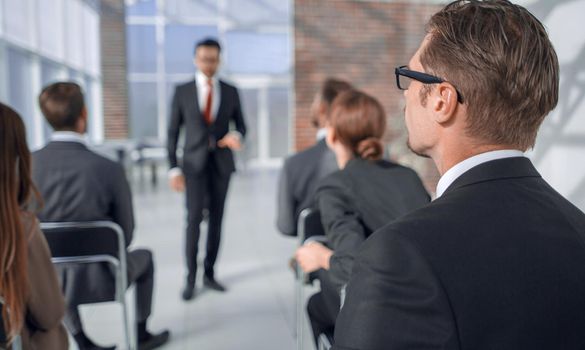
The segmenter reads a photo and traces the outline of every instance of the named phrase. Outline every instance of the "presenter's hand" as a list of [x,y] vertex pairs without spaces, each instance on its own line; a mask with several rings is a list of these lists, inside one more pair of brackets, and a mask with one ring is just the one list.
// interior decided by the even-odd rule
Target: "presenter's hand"
[[178,192],[184,192],[185,188],[185,180],[184,175],[180,174],[176,174],[172,176],[171,176],[169,180],[170,187],[175,191]]
[[297,262],[301,268],[305,273],[309,273],[317,270],[321,268],[329,270],[329,262],[331,255],[334,255],[332,250],[317,242],[311,242],[304,245],[297,249],[295,256]]
[[221,139],[217,142],[217,145],[222,148],[226,148],[226,147],[236,151],[240,150],[242,146],[241,145],[240,138],[236,135],[228,133],[228,134]]

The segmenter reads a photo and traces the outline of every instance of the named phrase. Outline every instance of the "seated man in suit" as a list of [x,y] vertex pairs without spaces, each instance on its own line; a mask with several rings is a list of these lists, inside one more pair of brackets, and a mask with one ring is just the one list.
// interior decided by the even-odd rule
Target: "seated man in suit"
[[345,81],[328,78],[315,96],[310,110],[314,126],[318,127],[317,142],[314,146],[288,157],[285,161],[279,179],[277,205],[277,228],[286,236],[297,236],[297,221],[302,210],[314,206],[314,196],[318,181],[338,169],[335,156],[327,146],[325,140],[326,132],[326,126],[332,102],[340,92],[351,90],[351,85]]
[[[131,193],[123,168],[120,164],[104,158],[89,150],[83,136],[87,128],[87,113],[81,89],[76,83],[54,83],[43,90],[39,97],[40,108],[49,123],[55,131],[49,144],[33,154],[33,178],[44,200],[44,206],[38,214],[40,221],[47,222],[109,220],[119,224],[125,235],[126,247],[130,244],[133,236],[134,220]],[[65,321],[68,328],[73,335],[80,349],[105,349],[94,344],[84,333],[77,307],[83,303],[106,300],[113,295],[113,280],[107,266],[100,264],[94,264],[87,266],[76,266],[65,268],[60,271],[64,292],[68,305]],[[157,348],[168,341],[169,331],[164,331],[158,334],[152,334],[147,331],[146,323],[151,313],[154,278],[154,264],[151,251],[145,249],[129,250],[127,257],[128,271],[128,282],[136,284],[137,310],[137,325],[139,350]]]
[[534,145],[540,124],[558,102],[559,66],[556,53],[542,24],[525,8],[503,0],[455,1],[433,15],[427,27],[427,35],[407,66],[396,68],[398,87],[404,90],[406,123],[410,147],[414,152],[432,158],[442,176],[437,186],[437,198],[432,203],[401,218],[375,232],[362,246],[356,258],[343,305],[336,323],[334,350],[444,349],[453,350],[585,349],[585,244],[585,214],[554,190],[540,175],[531,162],[523,153]]

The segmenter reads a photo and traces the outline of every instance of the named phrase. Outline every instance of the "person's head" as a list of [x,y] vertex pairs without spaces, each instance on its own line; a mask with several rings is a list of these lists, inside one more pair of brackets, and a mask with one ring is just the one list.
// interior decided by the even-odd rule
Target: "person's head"
[[348,160],[355,157],[370,160],[378,160],[382,158],[384,150],[382,140],[386,126],[386,118],[384,110],[380,103],[374,98],[365,93],[355,90],[349,90],[339,94],[332,104],[328,127],[327,143],[336,155],[340,168],[343,168]]
[[544,118],[557,105],[559,82],[559,68],[557,56],[542,24],[527,9],[504,0],[487,0],[483,1],[455,1],[433,15],[427,26],[427,35],[418,50],[409,62],[408,69],[438,77],[440,82],[424,84],[419,80],[409,79],[410,84],[405,92],[406,102],[405,114],[410,146],[416,153],[432,156],[439,143],[448,139],[466,138],[468,144],[498,148],[510,148],[525,150],[533,147],[538,129]]
[[87,128],[87,111],[85,105],[83,92],[78,84],[71,82],[58,82],[45,87],[40,94],[38,99],[41,110],[47,121],[55,131],[74,131],[82,134],[86,132]]
[[24,323],[25,305],[28,291],[27,266],[27,242],[23,226],[20,219],[21,210],[26,209],[34,194],[38,196],[31,179],[31,168],[30,153],[27,146],[25,127],[21,118],[16,112],[0,102],[0,272],[0,295],[4,300],[6,306],[3,311],[3,315],[10,340],[19,333]]
[[312,122],[315,127],[322,128],[326,126],[332,103],[341,92],[350,90],[352,87],[348,82],[333,78],[327,78],[315,96],[310,109]]
[[195,55],[194,62],[197,68],[206,76],[210,78],[214,76],[219,66],[220,62],[220,57],[221,47],[218,41],[214,39],[208,38],[203,40],[196,43],[195,48]]

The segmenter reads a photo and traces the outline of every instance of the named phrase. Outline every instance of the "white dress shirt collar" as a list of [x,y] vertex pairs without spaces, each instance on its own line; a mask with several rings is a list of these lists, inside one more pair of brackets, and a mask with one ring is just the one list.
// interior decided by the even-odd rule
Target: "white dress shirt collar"
[[51,136],[51,141],[64,142],[77,142],[87,146],[88,143],[85,135],[80,134],[76,132],[68,131],[55,131]]
[[317,141],[320,141],[326,138],[327,134],[327,128],[322,128],[318,129],[316,136]]
[[[207,86],[207,82],[209,78],[204,74],[201,71],[197,70],[195,74],[195,79],[198,86],[204,85]],[[217,75],[214,75],[211,79],[213,83],[214,87],[218,82],[218,80]]]
[[523,151],[510,149],[508,150],[501,150],[491,151],[479,154],[466,159],[458,163],[443,174],[438,183],[436,191],[436,198],[439,198],[456,179],[469,170],[481,164],[492,160],[516,157],[524,157]]

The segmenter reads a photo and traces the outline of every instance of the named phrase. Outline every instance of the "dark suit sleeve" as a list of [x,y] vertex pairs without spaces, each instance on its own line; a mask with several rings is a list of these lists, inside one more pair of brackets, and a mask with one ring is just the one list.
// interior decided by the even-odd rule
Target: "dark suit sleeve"
[[347,287],[345,300],[336,323],[334,350],[358,349],[363,350],[459,349],[453,318],[443,289],[428,264],[415,245],[405,238],[382,229],[369,238],[363,245],[356,259],[350,282]]
[[289,177],[290,164],[286,161],[280,173],[278,186],[277,209],[277,226],[281,233],[290,236],[297,236],[295,217],[297,204],[294,198]]
[[346,184],[336,177],[328,177],[322,183],[317,191],[317,201],[321,216],[322,223],[329,241],[329,247],[335,252],[330,260],[330,275],[332,283],[340,290],[342,286],[346,284],[349,278],[352,267],[355,254],[365,239],[365,233],[363,225],[361,224],[359,215],[353,207],[353,201]]
[[176,153],[180,129],[183,123],[183,116],[182,111],[180,107],[179,100],[179,90],[178,87],[175,91],[172,102],[171,111],[171,116],[168,129],[167,140],[167,146],[169,162],[170,168],[174,168],[178,166],[177,158]]
[[133,205],[131,191],[123,169],[118,163],[113,170],[112,178],[113,184],[113,189],[112,193],[113,197],[111,212],[112,212],[112,220],[120,226],[124,233],[126,246],[130,245],[133,238],[134,224]]
[[245,137],[247,128],[244,120],[241,103],[239,96],[238,90],[234,87],[234,92],[235,96],[234,100],[236,105],[231,119],[234,121],[236,130],[243,136],[241,137]]

